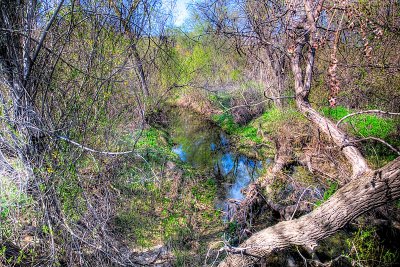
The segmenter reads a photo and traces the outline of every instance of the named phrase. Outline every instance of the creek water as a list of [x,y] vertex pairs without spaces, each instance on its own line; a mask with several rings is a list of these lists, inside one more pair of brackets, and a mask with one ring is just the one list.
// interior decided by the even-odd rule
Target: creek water
[[220,128],[196,114],[187,110],[179,109],[172,109],[169,115],[170,121],[169,132],[173,141],[176,145],[171,150],[178,155],[181,160],[190,164],[194,167],[207,171],[215,178],[219,187],[216,207],[226,212],[225,219],[229,217],[229,203],[233,201],[240,201],[244,196],[241,190],[257,179],[263,168],[263,163],[249,158],[244,155],[235,152],[231,149],[229,141],[229,136],[223,132]]

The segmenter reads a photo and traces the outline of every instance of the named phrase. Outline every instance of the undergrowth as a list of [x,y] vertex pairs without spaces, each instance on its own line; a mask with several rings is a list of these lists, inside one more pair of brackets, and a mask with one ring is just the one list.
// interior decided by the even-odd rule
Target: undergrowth
[[317,207],[319,206],[326,201],[337,191],[338,187],[338,183],[336,182],[328,181],[328,184],[329,186],[325,191],[321,200],[319,200],[315,203]]
[[302,126],[306,121],[303,115],[296,109],[292,107],[288,107],[288,108],[283,110],[275,107],[268,110],[262,115],[262,119],[263,127],[267,132],[273,135],[279,134],[282,129],[289,127],[287,126],[293,127],[297,125]]
[[[374,114],[361,114],[359,115],[353,116],[343,121],[342,126],[346,128],[346,131],[358,138],[376,137],[385,141],[395,147],[400,147],[400,139],[397,129],[399,121],[393,118],[384,117]],[[397,157],[397,154],[384,144],[380,142],[372,140],[365,140],[362,146],[362,150],[368,160],[374,167],[378,168],[393,160]],[[327,117],[336,121],[351,113],[356,112],[356,111],[338,105],[337,107],[331,108],[326,107],[321,109],[321,112]]]
[[256,144],[258,144],[262,143],[262,138],[258,133],[258,129],[255,127],[251,125],[246,125],[242,126],[234,122],[233,116],[229,113],[224,113],[222,114],[214,115],[213,120],[228,134],[237,136],[241,141],[243,143],[250,141]]
[[[352,116],[344,121],[342,123],[351,125],[350,130],[354,135],[361,137],[366,137],[371,136],[383,139],[388,139],[392,133],[396,130],[396,123],[394,119],[380,117],[376,115],[372,114],[359,114],[361,115]],[[345,116],[356,111],[346,108],[342,106],[338,106],[333,108],[326,107],[322,109],[323,114],[329,118],[336,120],[339,120]]]
[[147,148],[149,152],[144,154],[144,160],[132,159],[123,163],[116,174],[114,186],[121,192],[119,207],[113,223],[117,231],[131,245],[136,247],[147,248],[162,244],[169,244],[176,258],[175,266],[195,266],[199,264],[202,256],[193,256],[197,254],[205,256],[205,252],[198,252],[206,249],[206,242],[202,236],[212,229],[218,229],[222,224],[220,211],[215,208],[215,201],[217,193],[217,185],[213,178],[207,178],[202,171],[196,170],[188,164],[179,160],[178,156],[172,152],[172,144],[166,140],[163,132],[150,127],[142,133],[142,137],[137,144],[137,148]]
[[395,266],[397,261],[399,258],[399,253],[391,250],[385,247],[382,242],[379,238],[376,228],[370,226],[366,226],[358,229],[350,238],[346,239],[346,243],[349,249],[349,253],[347,255],[348,259],[352,262],[352,265],[365,266]]

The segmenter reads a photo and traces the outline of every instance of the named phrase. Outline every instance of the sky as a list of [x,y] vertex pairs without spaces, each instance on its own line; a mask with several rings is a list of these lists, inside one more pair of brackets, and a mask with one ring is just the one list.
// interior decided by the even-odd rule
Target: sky
[[174,20],[174,25],[179,27],[180,25],[181,27],[185,20],[187,17],[188,19],[189,13],[187,9],[187,4],[192,1],[188,0],[177,0],[175,9],[173,11],[175,22]]
[[192,2],[192,0],[176,0],[175,6],[173,2],[173,0],[163,0],[163,5],[172,11],[174,24],[174,25],[178,27],[182,26],[185,20],[189,17],[189,13],[187,7],[188,4]]

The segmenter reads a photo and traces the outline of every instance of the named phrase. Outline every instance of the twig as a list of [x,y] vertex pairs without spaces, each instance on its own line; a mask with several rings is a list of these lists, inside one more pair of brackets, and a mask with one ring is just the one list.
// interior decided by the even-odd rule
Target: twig
[[50,28],[58,14],[64,2],[64,0],[61,0],[53,14],[46,26],[40,37],[40,39],[37,45],[31,60],[32,63],[30,64],[27,72],[29,78],[29,76],[34,63],[35,65],[35,62],[42,47],[45,39],[50,29]]
[[299,204],[301,200],[301,199],[305,193],[307,191],[308,191],[311,186],[308,186],[302,193],[299,198],[297,202],[296,207],[290,219],[291,220],[292,220],[298,208]]
[[350,146],[353,144],[351,143],[359,142],[367,140],[373,140],[378,141],[389,147],[389,148],[395,152],[400,156],[400,151],[398,150],[394,147],[385,141],[379,138],[373,137],[365,137],[367,138],[357,139],[359,140],[354,140],[343,146],[343,147]]
[[362,111],[349,114],[340,119],[337,123],[336,126],[339,126],[340,122],[341,123],[346,119],[353,116],[361,114],[374,113],[389,115],[400,115],[400,113],[389,112],[378,110],[365,110],[367,111]]
[[224,112],[226,112],[230,110],[242,107],[247,107],[256,106],[266,102],[270,101],[270,99],[266,100],[265,100],[252,104],[247,104],[235,106],[224,110]]
[[296,246],[296,249],[299,255],[300,255],[304,262],[306,267],[309,266],[307,264],[307,260],[301,253],[298,248],[298,246]]
[[101,151],[93,149],[89,147],[83,145],[66,137],[62,136],[55,136],[60,139],[68,142],[81,148],[81,149],[95,153],[109,155],[123,155],[130,154],[135,152],[135,150],[126,151],[118,152]]
[[264,93],[264,97],[270,100],[284,99],[289,98],[295,98],[295,96],[285,96],[273,97],[267,96],[266,92],[267,94],[266,90]]

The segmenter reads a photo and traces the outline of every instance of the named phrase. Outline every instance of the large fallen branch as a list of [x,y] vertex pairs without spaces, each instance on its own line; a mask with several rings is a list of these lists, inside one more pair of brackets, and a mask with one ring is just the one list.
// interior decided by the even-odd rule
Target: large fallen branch
[[352,171],[353,173],[349,180],[351,180],[360,175],[370,170],[365,159],[359,150],[354,144],[353,140],[350,139],[346,133],[339,128],[330,120],[326,118],[320,114],[310,106],[310,104],[301,98],[296,100],[298,109],[312,122],[336,144],[337,146],[342,147],[342,151],[346,158],[352,166]]
[[[303,0],[303,6],[306,18],[294,21],[292,27],[299,31],[294,33],[295,39],[290,49],[291,67],[294,78],[297,108],[303,114],[321,131],[329,137],[333,143],[342,148],[343,153],[352,167],[352,174],[347,183],[326,202],[312,212],[297,219],[282,222],[254,234],[237,248],[227,247],[223,249],[231,254],[218,266],[249,266],[275,251],[294,245],[302,245],[312,249],[317,246],[317,242],[333,234],[353,219],[366,212],[400,198],[400,157],[378,170],[371,170],[368,166],[366,160],[345,132],[340,129],[337,125],[314,110],[308,101],[312,78],[312,73],[316,49],[318,46],[316,42],[316,23],[320,8],[313,11],[311,0]],[[321,7],[324,0],[319,0],[316,7]],[[303,51],[307,51],[305,57]]]
[[314,211],[295,220],[281,222],[273,226],[256,233],[248,239],[237,248],[229,248],[230,255],[218,266],[248,266],[274,251],[279,250],[294,245],[300,245],[314,248],[317,244],[317,242],[331,235],[341,228],[353,219],[370,210],[400,198],[400,156],[398,158],[381,169],[374,171],[370,171],[357,179],[354,179],[335,193],[330,199]]

